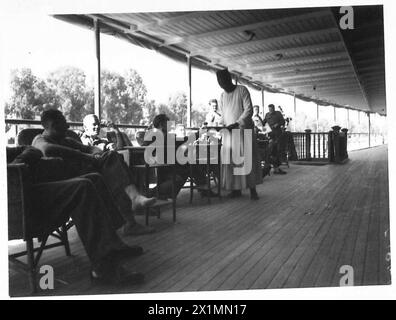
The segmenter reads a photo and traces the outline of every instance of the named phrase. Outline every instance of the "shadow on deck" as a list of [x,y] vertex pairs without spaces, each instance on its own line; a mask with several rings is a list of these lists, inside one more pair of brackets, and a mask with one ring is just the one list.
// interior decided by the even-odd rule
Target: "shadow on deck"
[[[160,219],[151,216],[150,222],[157,230],[156,234],[124,238],[127,243],[142,245],[146,251],[144,255],[129,261],[126,265],[129,269],[145,272],[146,280],[143,285],[124,287],[94,287],[89,280],[89,262],[74,228],[70,233],[72,257],[65,257],[63,247],[44,252],[41,263],[53,266],[55,275],[55,289],[39,293],[45,295],[98,294],[103,293],[165,292],[279,288],[289,288],[339,286],[341,277],[340,267],[347,264],[353,267],[355,285],[369,285],[390,284],[390,277],[386,255],[389,251],[389,204],[387,146],[375,148],[351,152],[349,162],[343,165],[311,166],[291,165],[286,176],[268,176],[258,188],[260,200],[252,203],[247,194],[239,200],[214,199],[210,205],[196,194],[192,206],[188,202],[188,194],[184,193],[178,198],[177,223],[173,225],[170,210],[164,211]],[[27,276],[10,269],[10,296],[29,295]],[[11,250],[21,245],[14,244],[9,246]],[[143,224],[143,217],[138,218]]]

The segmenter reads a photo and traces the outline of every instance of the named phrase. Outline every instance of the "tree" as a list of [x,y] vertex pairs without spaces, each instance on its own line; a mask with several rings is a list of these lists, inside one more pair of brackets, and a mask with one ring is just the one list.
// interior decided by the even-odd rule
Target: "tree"
[[59,99],[62,111],[68,121],[81,121],[86,114],[93,113],[93,100],[92,89],[87,87],[86,80],[86,76],[83,70],[75,67],[62,67],[50,73],[47,79],[48,86],[55,92]]
[[177,116],[176,120],[178,123],[182,123],[186,124],[187,103],[187,95],[182,91],[177,91],[170,96],[168,102],[169,109]]
[[142,103],[145,101],[147,94],[147,89],[144,83],[142,78],[137,71],[133,70],[134,69],[130,69],[128,70],[127,70],[124,76],[125,77],[125,81],[127,88],[128,94],[130,98],[131,99],[136,102]]
[[20,69],[12,70],[10,83],[12,94],[10,100],[5,106],[5,115],[9,117],[27,119],[34,119],[40,115],[45,108],[59,108],[60,106],[59,100],[55,92],[42,80],[33,74],[31,69],[27,68]]
[[135,93],[133,92],[133,88],[127,86],[126,79],[121,75],[117,73],[108,71],[103,71],[101,75],[101,82],[102,86],[101,91],[101,97],[103,116],[106,119],[116,123],[138,123],[142,117],[142,110],[139,101],[135,99]]
[[192,127],[198,127],[202,126],[206,119],[207,112],[206,110],[206,106],[202,104],[192,105],[191,118],[191,122]]
[[141,123],[145,125],[149,125],[153,120],[157,113],[157,107],[155,101],[156,100],[148,100],[146,99],[143,104],[142,107],[142,118]]
[[157,114],[165,114],[169,117],[170,121],[174,121],[177,122],[179,117],[168,107],[170,106],[161,103],[157,106],[156,111],[157,109]]
[[146,100],[147,90],[140,75],[134,70],[130,69],[125,73],[125,77],[117,73],[108,71],[102,71],[101,78],[102,87],[101,94],[103,113],[103,117],[116,123],[138,124],[143,118],[143,108],[149,108],[148,112],[150,112],[152,108],[152,103]]

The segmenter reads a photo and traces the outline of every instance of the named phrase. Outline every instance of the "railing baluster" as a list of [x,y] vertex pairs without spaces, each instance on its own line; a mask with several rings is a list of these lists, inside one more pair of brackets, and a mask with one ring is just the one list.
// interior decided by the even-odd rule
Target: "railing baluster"
[[313,158],[316,159],[316,133],[314,133],[313,136]]

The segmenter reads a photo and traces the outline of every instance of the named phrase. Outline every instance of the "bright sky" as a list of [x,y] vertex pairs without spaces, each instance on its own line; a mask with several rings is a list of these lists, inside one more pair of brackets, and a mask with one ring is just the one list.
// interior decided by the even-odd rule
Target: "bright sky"
[[[88,77],[92,81],[95,68],[94,36],[93,31],[64,22],[45,15],[37,15],[14,18],[7,18],[3,21],[9,31],[3,35],[2,43],[7,44],[6,50],[2,50],[2,57],[5,68],[5,97],[9,96],[9,75],[11,70],[15,68],[28,67],[32,69],[34,74],[44,78],[49,72],[61,66],[69,65],[78,67],[84,70]],[[169,95],[174,92],[182,90],[188,93],[187,66],[148,49],[144,49],[114,37],[101,34],[101,58],[102,68],[121,73],[130,68],[136,69],[142,77],[148,91],[148,97],[159,102],[167,102]],[[221,92],[216,80],[215,74],[199,70],[193,70],[192,80],[193,92],[193,104],[202,103],[206,105],[210,98],[218,98]]]

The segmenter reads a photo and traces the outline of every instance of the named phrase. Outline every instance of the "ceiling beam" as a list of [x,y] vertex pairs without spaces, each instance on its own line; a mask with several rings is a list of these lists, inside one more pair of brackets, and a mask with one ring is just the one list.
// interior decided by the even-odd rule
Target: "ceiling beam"
[[270,77],[270,79],[276,82],[277,81],[286,81],[295,79],[308,78],[313,79],[316,77],[321,76],[340,75],[347,74],[351,73],[351,70],[346,70],[345,68],[341,68],[341,69],[328,71],[324,70],[320,70],[316,72],[313,72],[304,74],[300,74],[283,77]]
[[[311,92],[311,94],[316,94],[320,95],[331,94],[347,93],[352,95],[356,95],[356,94],[360,96],[360,92],[355,89],[341,88],[337,88],[339,89],[331,89],[319,91]],[[359,90],[358,88],[357,90]]]
[[220,46],[207,48],[203,48],[198,50],[192,50],[191,54],[195,56],[195,55],[199,55],[203,54],[205,55],[209,53],[220,52],[225,52],[223,51],[238,49],[242,47],[245,48],[255,45],[259,45],[264,44],[268,45],[280,41],[286,41],[288,40],[309,37],[334,33],[338,31],[338,28],[334,27],[330,28],[326,28],[312,31],[290,34],[282,36],[273,37],[257,40],[248,41],[235,43],[227,45]]
[[307,20],[313,18],[319,18],[329,16],[329,12],[326,10],[321,10],[307,13],[276,19],[241,25],[202,33],[190,35],[183,37],[174,37],[166,41],[166,45],[189,42],[203,39],[212,37],[221,36],[229,34],[234,34],[240,32],[247,31],[245,30],[253,31],[258,29],[280,24],[291,23],[303,20]]
[[383,65],[385,64],[384,57],[385,56],[379,56],[375,57],[366,59],[359,59],[354,61],[359,65],[366,64],[379,63]]
[[328,75],[313,78],[305,79],[295,79],[295,80],[291,82],[285,81],[278,82],[282,85],[289,85],[307,83],[314,84],[327,83],[337,81],[348,81],[350,82],[353,78],[354,80],[354,76],[350,74],[347,74],[343,75],[336,75],[326,76]]
[[260,75],[264,72],[269,74],[273,76],[290,73],[291,72],[295,72],[293,73],[312,71],[319,70],[323,69],[330,70],[334,68],[338,68],[344,66],[348,66],[350,62],[346,61],[332,61],[328,62],[324,62],[326,63],[308,65],[294,66],[278,68],[274,68],[263,70],[263,72],[254,72],[250,74],[256,75]]
[[229,57],[216,59],[219,62],[229,62],[238,61],[245,62],[250,59],[254,59],[268,57],[274,58],[278,54],[286,55],[293,54],[298,54],[302,51],[311,50],[320,50],[335,49],[343,44],[339,41],[324,43],[311,45],[294,47],[282,49],[273,50],[269,51],[262,51],[254,53],[242,55],[237,55]]
[[[359,87],[355,84],[348,84],[350,85],[343,83],[334,83],[336,84],[324,85],[314,85],[314,86],[309,84],[301,85],[296,85],[288,87],[288,89],[295,89],[302,88],[306,88],[313,91],[318,91],[326,89],[345,88],[350,88],[354,89]],[[316,89],[314,90],[313,88],[315,87]]]
[[278,61],[273,61],[250,64],[245,65],[245,68],[249,70],[264,70],[274,68],[277,66],[283,66],[286,64],[311,64],[318,63],[314,60],[319,60],[326,59],[328,60],[340,58],[346,58],[346,54],[343,50],[339,52],[331,53],[324,54],[312,55],[302,57],[282,59]]
[[349,68],[351,68],[349,66],[345,67],[341,66],[342,67],[328,68],[324,68],[315,70],[297,71],[299,72],[294,71],[286,73],[282,73],[274,74],[272,73],[268,76],[276,81],[280,79],[288,79],[290,78],[295,79],[308,77],[312,77],[324,75],[344,74],[345,73],[350,72]]
[[131,27],[131,31],[134,32],[138,32],[142,31],[145,32],[149,30],[154,31],[153,29],[157,29],[165,26],[174,24],[199,17],[207,15],[211,13],[210,11],[196,11],[185,14],[183,14],[172,17],[161,19],[155,19],[157,20],[149,23],[147,23],[138,25],[134,25]]
[[372,65],[363,67],[359,67],[358,70],[361,71],[379,71],[383,73],[385,73],[385,66],[380,64],[375,64],[377,65]]
[[[264,71],[273,74],[271,75],[276,74],[283,73],[292,72],[297,70],[302,71],[314,70],[326,68],[333,68],[342,66],[349,65],[349,62],[346,60],[343,60],[339,61],[332,61],[319,64],[306,65],[281,67],[269,68]],[[256,73],[259,75],[260,73]]]

